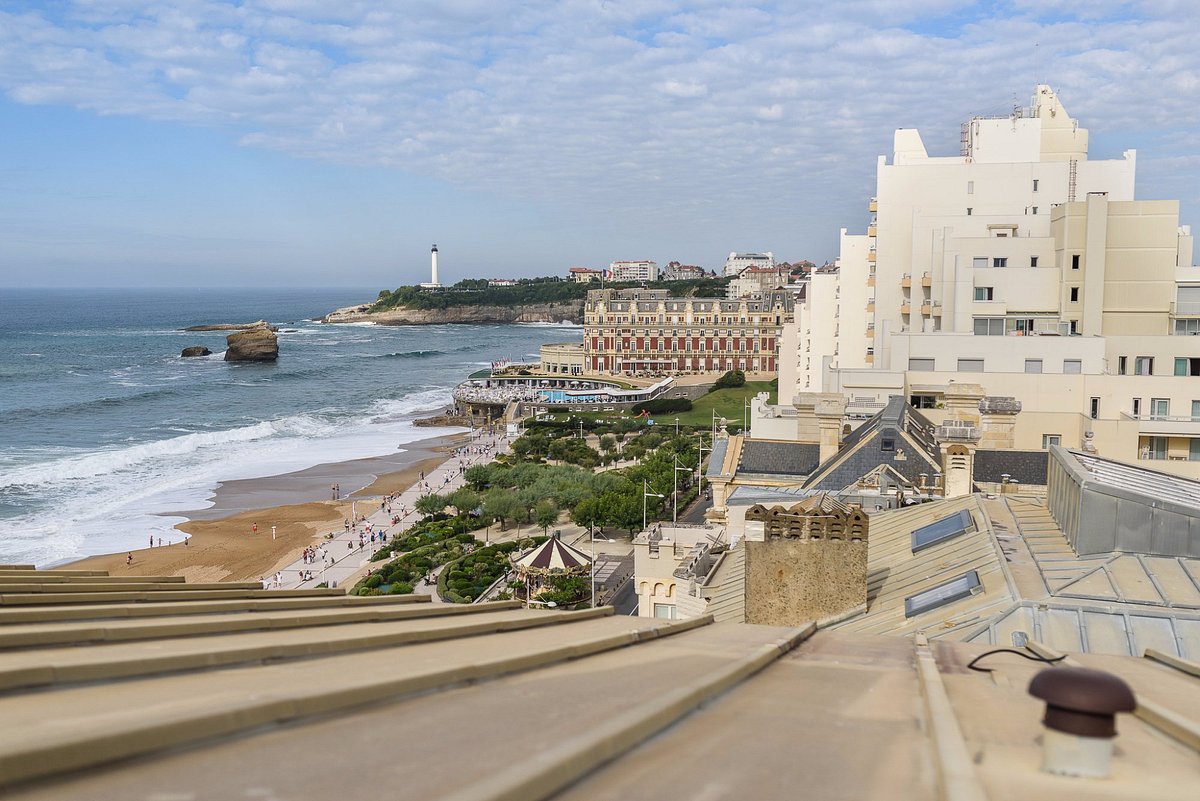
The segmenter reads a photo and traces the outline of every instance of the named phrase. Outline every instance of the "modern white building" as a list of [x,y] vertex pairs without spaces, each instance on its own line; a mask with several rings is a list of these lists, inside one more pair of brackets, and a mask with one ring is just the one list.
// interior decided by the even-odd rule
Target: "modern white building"
[[723,275],[727,277],[736,276],[749,267],[771,268],[775,266],[775,260],[772,252],[758,253],[745,253],[731,252],[725,263]]
[[990,393],[1016,396],[1024,408],[1017,422],[1016,447],[1089,447],[1110,458],[1159,460],[1172,472],[1200,476],[1200,383],[1185,378],[1200,375],[1200,339],[1185,335],[1200,334],[1200,269],[1194,268],[1191,229],[1179,224],[1179,202],[1134,199],[1135,153],[1127,150],[1118,160],[1089,160],[1087,131],[1069,116],[1049,86],[1038,86],[1031,107],[997,119],[974,118],[963,125],[959,156],[929,156],[917,130],[896,130],[892,160],[880,156],[866,235],[843,234],[835,272],[815,272],[790,329],[781,332],[780,397],[785,406],[797,392],[837,392],[848,398],[847,414],[861,419],[882,407],[888,396],[902,394],[935,418],[946,386],[954,381],[983,385]]
[[659,272],[657,262],[648,260],[638,261],[615,261],[609,264],[610,281],[619,282],[626,282],[641,281],[650,282],[659,280]]

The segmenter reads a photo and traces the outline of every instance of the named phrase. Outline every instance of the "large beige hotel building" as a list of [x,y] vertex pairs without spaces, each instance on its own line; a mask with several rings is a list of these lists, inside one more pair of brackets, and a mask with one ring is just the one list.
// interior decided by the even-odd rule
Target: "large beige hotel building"
[[[782,408],[798,393],[829,392],[845,396],[849,418],[869,416],[892,395],[903,395],[936,420],[948,383],[982,384],[989,395],[1014,396],[1022,405],[1015,432],[1016,448],[1082,447],[1119,460],[1149,462],[1175,473],[1200,477],[1200,270],[1192,265],[1193,241],[1189,227],[1180,225],[1178,201],[1135,199],[1135,151],[1110,160],[1088,159],[1088,132],[1070,117],[1049,86],[1038,86],[1031,106],[1002,118],[975,118],[963,125],[959,156],[929,156],[917,130],[896,130],[892,162],[881,156],[865,236],[843,232],[836,268],[814,273],[793,321],[782,326],[779,371]],[[756,436],[787,438],[790,417],[777,408],[757,421]]]
[[791,321],[794,302],[789,290],[770,290],[738,300],[671,296],[667,289],[607,289],[588,291],[584,312],[584,371],[591,373],[659,374],[673,372],[722,372],[735,369],[751,372],[776,372],[779,329]]

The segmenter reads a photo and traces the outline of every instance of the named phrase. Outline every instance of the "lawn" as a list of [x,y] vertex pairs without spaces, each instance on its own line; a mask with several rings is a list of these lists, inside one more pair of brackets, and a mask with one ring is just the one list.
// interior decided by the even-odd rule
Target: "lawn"
[[768,403],[776,403],[777,393],[774,380],[761,382],[748,382],[741,387],[713,391],[694,401],[692,410],[676,414],[664,415],[655,423],[661,425],[673,425],[677,416],[680,424],[706,428],[712,425],[714,409],[717,419],[724,417],[728,420],[728,428],[731,432],[741,430],[745,412],[745,401],[761,392],[769,393]]

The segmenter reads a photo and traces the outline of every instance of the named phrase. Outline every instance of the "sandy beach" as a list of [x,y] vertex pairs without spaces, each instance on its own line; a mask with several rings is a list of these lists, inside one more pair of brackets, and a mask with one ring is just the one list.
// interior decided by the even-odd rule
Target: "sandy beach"
[[[133,565],[127,565],[128,552],[94,556],[70,564],[73,569],[105,570],[111,574],[180,575],[194,582],[257,580],[294,561],[305,547],[321,540],[328,532],[341,531],[355,501],[360,501],[356,512],[367,513],[373,506],[360,502],[407,489],[442,462],[467,437],[463,434],[406,443],[395,455],[322,465],[292,474],[225,483],[217,490],[212,508],[185,513],[191,519],[175,527],[190,535],[188,542],[133,550]],[[344,493],[355,485],[366,485],[339,501],[330,500],[332,483],[340,483]]]

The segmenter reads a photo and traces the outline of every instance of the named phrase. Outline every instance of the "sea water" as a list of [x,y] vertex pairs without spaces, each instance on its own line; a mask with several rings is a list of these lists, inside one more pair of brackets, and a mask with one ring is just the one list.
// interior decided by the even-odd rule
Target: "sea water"
[[[448,432],[413,426],[413,419],[450,404],[452,386],[496,360],[533,361],[541,344],[580,339],[578,327],[549,325],[443,325],[421,326],[327,325],[313,321],[331,309],[371,300],[376,290],[38,290],[0,290],[0,562],[30,562],[43,565],[81,556],[142,547],[150,536],[177,539],[178,511],[205,508],[220,481],[278,475],[320,464],[394,453],[400,444]],[[265,319],[279,327],[280,360],[270,365],[224,362],[226,332],[184,332],[187,326]],[[208,346],[213,356],[181,358],[181,349],[194,345]]]

